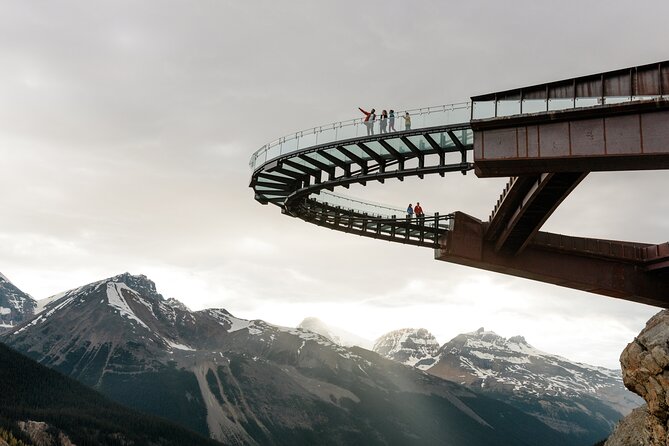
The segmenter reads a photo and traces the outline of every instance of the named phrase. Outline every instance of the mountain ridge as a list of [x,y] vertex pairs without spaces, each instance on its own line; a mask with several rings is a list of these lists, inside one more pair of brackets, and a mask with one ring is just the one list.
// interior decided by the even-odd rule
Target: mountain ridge
[[[442,345],[432,357],[427,356],[427,373],[458,383],[509,403],[555,429],[572,436],[578,441],[594,443],[607,435],[618,420],[641,404],[642,400],[624,388],[620,372],[605,368],[571,361],[560,356],[547,353],[535,348],[521,335],[505,338],[482,327],[475,331],[460,334]],[[379,353],[409,366],[417,365],[416,356],[425,359],[425,351],[412,343],[397,341],[397,332],[391,332],[379,338],[387,341],[395,339],[396,344],[377,349]],[[422,329],[413,329],[404,333],[410,337]],[[394,355],[394,351],[403,351],[402,355]]]
[[540,438],[544,445],[565,445],[561,434],[511,406],[479,394],[459,385],[385,359],[365,349],[341,347],[324,336],[300,328],[278,327],[260,320],[240,320],[224,309],[210,309],[192,312],[169,305],[144,278],[135,280],[119,275],[62,293],[32,320],[2,336],[3,340],[38,361],[90,385],[123,404],[176,421],[189,428],[230,444],[441,444],[447,438],[455,445],[529,445],[528,439]]

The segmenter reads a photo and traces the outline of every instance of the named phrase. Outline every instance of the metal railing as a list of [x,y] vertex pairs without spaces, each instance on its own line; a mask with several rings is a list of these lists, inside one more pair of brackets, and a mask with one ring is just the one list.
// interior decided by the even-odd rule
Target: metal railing
[[653,100],[669,99],[668,95],[646,95],[642,96],[610,96],[562,98],[521,99],[485,100],[475,100],[472,104],[472,113],[471,118],[475,120],[480,119],[488,119],[500,117],[505,117],[529,114],[583,108],[608,105]]
[[[368,135],[369,129],[362,117],[345,121],[341,121],[292,133],[264,145],[251,156],[249,163],[250,169],[255,170],[261,165],[278,157],[309,147]],[[416,129],[469,122],[471,115],[471,102],[459,103],[399,111],[395,112],[394,127],[396,131],[409,130],[405,123],[405,116],[408,112],[411,121],[410,129]],[[371,132],[378,135],[381,131],[382,121],[380,118],[381,111],[376,110],[376,119],[371,126]],[[385,123],[386,130],[391,133],[390,118]]]

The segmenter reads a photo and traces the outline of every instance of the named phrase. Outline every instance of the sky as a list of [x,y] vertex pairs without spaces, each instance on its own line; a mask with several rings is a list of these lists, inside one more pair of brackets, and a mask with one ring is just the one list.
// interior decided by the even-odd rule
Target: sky
[[[195,310],[219,306],[238,316],[293,327],[309,315],[372,340],[388,331],[406,327],[427,327],[441,343],[481,327],[507,337],[521,334],[537,348],[583,362],[617,369],[620,352],[660,309],[433,260],[433,250],[378,241],[331,231],[282,215],[276,206],[262,206],[253,200],[248,163],[250,155],[268,141],[301,129],[360,116],[357,107],[405,109],[467,101],[470,96],[668,59],[669,30],[660,20],[669,15],[667,1],[647,0],[642,9],[611,1],[414,1],[198,1],[154,0],[72,1],[0,0],[0,272],[37,299],[127,271],[148,276],[165,297],[176,297]],[[668,240],[669,202],[656,196],[668,186],[667,172],[591,173],[547,221],[542,230],[580,236],[660,243]],[[419,200],[427,213],[461,211],[486,219],[507,179],[479,179],[473,173],[351,187],[347,194],[400,207]]]

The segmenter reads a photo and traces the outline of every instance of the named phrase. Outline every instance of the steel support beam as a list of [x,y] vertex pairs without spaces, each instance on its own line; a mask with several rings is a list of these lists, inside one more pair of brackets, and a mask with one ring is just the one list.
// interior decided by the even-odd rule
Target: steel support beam
[[[579,238],[540,232],[521,254],[512,255],[496,251],[493,242],[485,240],[485,226],[481,221],[458,211],[450,230],[441,238],[440,248],[435,250],[435,259],[543,282],[611,297],[667,308],[669,304],[669,275],[665,270],[651,271],[653,265],[658,265],[669,260],[669,246]],[[663,252],[665,256],[648,257],[648,251]]]
[[[587,175],[587,173],[556,173],[544,174],[528,179],[524,177],[516,181],[508,192],[503,203],[503,212],[497,212],[492,220],[486,233],[486,239],[495,241],[495,251],[504,251],[508,253],[517,253],[523,250],[534,235],[562,202]],[[522,190],[516,194],[518,189]]]
[[471,122],[474,135],[474,155],[477,177],[515,176],[555,172],[642,170],[669,169],[669,100],[654,100],[628,104],[542,113],[536,115],[496,118]]

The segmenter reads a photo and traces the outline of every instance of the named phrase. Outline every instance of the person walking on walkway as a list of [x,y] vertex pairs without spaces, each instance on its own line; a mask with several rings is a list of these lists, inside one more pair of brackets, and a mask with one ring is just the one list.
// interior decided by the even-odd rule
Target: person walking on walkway
[[391,109],[389,113],[389,131],[391,132],[395,132],[396,130],[394,126],[395,120],[395,114],[394,110]]
[[388,114],[386,110],[383,110],[380,119],[380,134],[387,133],[387,126]]
[[365,116],[365,117],[363,121],[367,129],[367,135],[374,135],[374,121],[376,117],[374,108],[372,108],[370,112],[368,112],[359,107],[359,109]]
[[422,224],[424,220],[424,215],[422,207],[421,207],[419,202],[418,201],[415,207],[414,206],[414,211],[416,215],[416,217],[419,221]]
[[406,112],[405,117],[404,115],[405,125],[405,130],[411,130],[411,118],[409,112]]
[[407,218],[410,219],[411,219],[414,213],[414,210],[411,203],[408,205],[407,212]]

